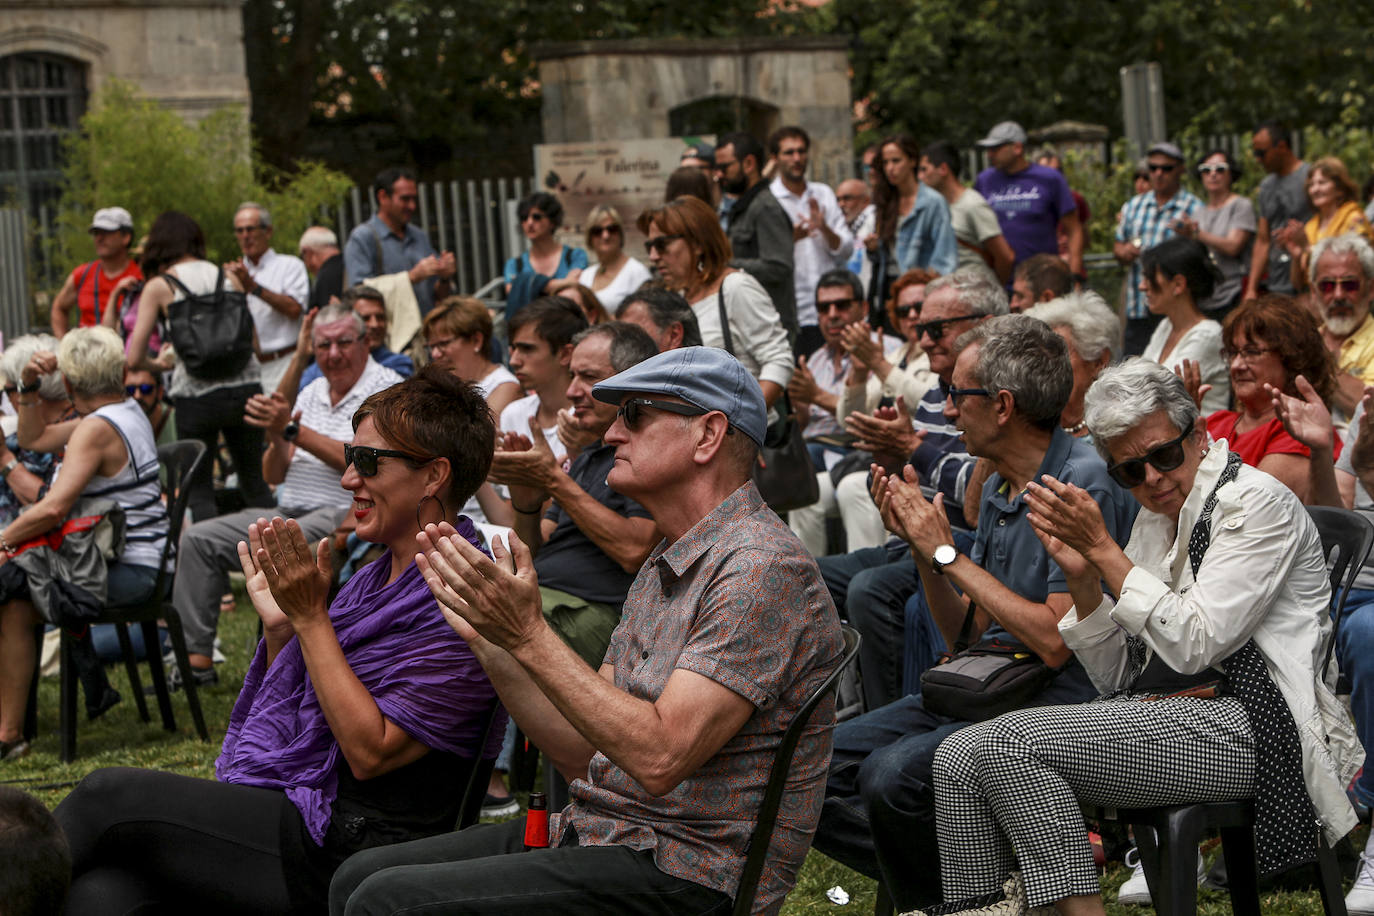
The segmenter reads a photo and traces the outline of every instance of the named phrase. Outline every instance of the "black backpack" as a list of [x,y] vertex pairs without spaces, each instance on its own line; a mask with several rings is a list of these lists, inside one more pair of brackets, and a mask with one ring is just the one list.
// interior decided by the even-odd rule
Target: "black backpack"
[[168,306],[168,336],[175,349],[178,359],[192,376],[207,380],[217,380],[230,377],[242,371],[253,355],[253,322],[245,293],[224,287],[224,270],[220,268],[214,290],[210,293],[194,294],[171,273],[162,275],[183,293],[185,297],[174,301]]

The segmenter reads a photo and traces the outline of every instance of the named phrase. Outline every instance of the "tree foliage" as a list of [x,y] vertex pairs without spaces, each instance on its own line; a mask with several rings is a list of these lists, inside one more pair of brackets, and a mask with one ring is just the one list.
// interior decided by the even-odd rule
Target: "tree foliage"
[[289,248],[325,204],[334,202],[352,181],[316,163],[303,163],[290,177],[266,166],[255,169],[249,150],[248,123],[241,108],[222,108],[194,125],[141,95],[128,83],[106,80],[77,131],[68,140],[56,231],[50,240],[55,264],[72,264],[89,258],[90,243],[86,233],[92,213],[101,206],[124,206],[134,218],[136,235],[144,234],[159,213],[173,208],[191,215],[205,232],[210,259],[226,260],[239,256],[231,221],[238,203],[252,199],[264,204],[272,212],[278,246]]

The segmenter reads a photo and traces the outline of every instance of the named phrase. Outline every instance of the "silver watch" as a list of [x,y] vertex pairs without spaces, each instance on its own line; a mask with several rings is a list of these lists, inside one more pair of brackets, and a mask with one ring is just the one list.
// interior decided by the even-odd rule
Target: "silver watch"
[[957,549],[951,544],[944,544],[937,547],[931,558],[931,564],[935,573],[943,575],[944,568],[954,562],[959,556]]

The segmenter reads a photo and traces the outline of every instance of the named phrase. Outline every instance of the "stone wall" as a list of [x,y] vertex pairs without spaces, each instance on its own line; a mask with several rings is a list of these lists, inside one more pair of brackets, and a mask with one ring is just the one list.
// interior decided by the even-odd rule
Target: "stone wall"
[[147,96],[193,120],[227,104],[241,104],[247,113],[249,90],[244,63],[241,0],[0,0],[0,57],[31,50],[59,54],[79,60],[87,65],[87,88],[96,92],[105,79],[113,77],[132,82]]
[[753,119],[762,141],[768,131],[787,124],[801,125],[812,136],[812,161],[827,172],[846,167],[854,159],[849,69],[845,39],[825,37],[692,40],[632,40],[543,44],[534,49],[541,84],[543,140],[548,143],[672,136],[671,112],[691,103],[714,98],[747,100],[764,113]]

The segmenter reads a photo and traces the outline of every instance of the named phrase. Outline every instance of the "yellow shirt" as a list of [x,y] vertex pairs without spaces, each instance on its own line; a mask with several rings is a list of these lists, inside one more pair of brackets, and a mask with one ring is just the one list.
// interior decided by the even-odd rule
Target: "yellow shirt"
[[1374,315],[1370,315],[1353,333],[1342,342],[1338,358],[1338,370],[1374,383]]
[[1315,245],[1318,241],[1351,232],[1357,232],[1373,243],[1374,238],[1371,234],[1371,228],[1360,206],[1352,201],[1346,201],[1338,210],[1326,227],[1320,228],[1320,216],[1314,216],[1304,225],[1304,231],[1310,245]]

